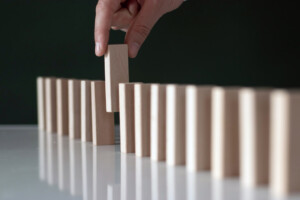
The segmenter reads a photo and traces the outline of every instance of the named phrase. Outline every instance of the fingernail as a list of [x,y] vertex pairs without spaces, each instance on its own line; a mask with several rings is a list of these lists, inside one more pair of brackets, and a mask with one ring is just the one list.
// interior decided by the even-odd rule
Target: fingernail
[[101,50],[101,44],[98,42],[96,42],[95,47],[95,54],[98,56],[100,56]]
[[135,42],[131,44],[130,47],[131,56],[133,57],[137,57],[136,56],[139,50],[140,46],[138,43]]

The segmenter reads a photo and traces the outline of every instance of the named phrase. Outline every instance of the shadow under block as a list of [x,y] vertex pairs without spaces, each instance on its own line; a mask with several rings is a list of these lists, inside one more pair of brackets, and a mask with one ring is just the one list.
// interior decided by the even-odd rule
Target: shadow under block
[[212,156],[212,173],[213,177],[217,178],[221,178],[239,175],[239,123],[238,100],[238,88],[228,88],[214,87],[212,90]]
[[146,157],[150,156],[150,85],[148,84],[136,83],[134,86],[134,103],[135,131],[135,151],[137,156]]
[[68,108],[68,81],[69,80],[60,78],[56,80],[57,95],[56,93],[57,101],[57,133],[60,135],[68,135],[69,131]]
[[46,130],[46,112],[45,95],[45,78],[43,77],[38,77],[37,80],[37,93],[38,111],[38,124],[39,130]]
[[186,164],[188,169],[192,171],[206,170],[210,169],[211,159],[211,122],[211,99],[212,87],[187,86],[186,93]]
[[161,161],[166,159],[166,85],[152,84],[151,87],[151,100],[150,107],[151,105],[150,121],[150,125],[151,145],[151,158],[152,160]]
[[93,144],[96,145],[110,145],[114,144],[114,115],[115,114],[106,112],[106,106],[105,108],[106,103],[105,98],[105,82],[103,81],[92,81],[91,84],[91,97],[92,107],[91,105],[92,111],[92,136]]
[[262,184],[268,183],[269,171],[269,138],[270,130],[269,132],[270,118],[270,91],[265,89],[258,89],[256,90],[248,88],[244,88],[239,91],[239,96],[240,138],[240,165],[241,181],[243,185],[249,187],[253,187]]
[[79,139],[81,135],[80,133],[81,129],[81,111],[80,96],[81,98],[80,91],[80,80],[74,80],[68,80],[68,89],[69,109],[69,137],[72,139]]
[[81,141],[85,142],[88,141],[88,142],[92,141],[92,124],[91,97],[91,81],[86,80],[82,80],[81,83]]
[[121,83],[119,84],[119,88],[120,118],[120,148],[121,152],[126,153],[134,153],[135,151],[135,136],[134,115],[134,84],[132,83]]
[[175,85],[167,85],[166,88],[166,158],[167,164],[172,165],[184,165],[186,158],[185,154],[186,154],[185,140],[186,136],[185,131],[185,86]]
[[106,101],[106,111],[109,112],[118,112],[119,110],[119,90],[118,92],[119,83],[125,83],[129,82],[128,58],[128,47],[125,43],[121,45],[108,45],[107,51],[104,57],[105,61],[105,79]]
[[46,91],[45,95],[46,99],[46,128],[47,132],[52,133],[56,133],[57,129],[57,114],[56,93],[56,79],[54,78],[46,78],[45,81],[45,87]]
[[272,193],[279,196],[283,196],[295,192],[300,192],[300,154],[300,92],[292,91],[288,92],[283,90],[278,90],[271,93],[271,141],[270,177],[270,185]]

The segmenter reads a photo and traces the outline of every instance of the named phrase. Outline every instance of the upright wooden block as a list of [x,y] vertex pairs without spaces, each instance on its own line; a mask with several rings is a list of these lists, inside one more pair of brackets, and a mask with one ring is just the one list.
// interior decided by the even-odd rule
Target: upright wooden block
[[92,113],[92,136],[93,144],[96,145],[110,145],[114,144],[114,114],[112,113],[107,113],[105,107],[106,103],[105,98],[105,82],[103,81],[92,81],[91,84],[91,91]]
[[45,92],[46,100],[46,128],[47,132],[52,133],[56,133],[57,129],[57,113],[56,92],[56,79],[54,78],[46,78],[45,80],[45,84],[46,94]]
[[271,142],[270,179],[270,184],[272,193],[279,196],[283,196],[293,192],[300,192],[300,155],[299,157],[300,149],[300,91],[292,91],[276,90],[271,95]]
[[68,80],[68,89],[69,109],[69,137],[72,139],[79,139],[81,134],[80,135],[81,129],[81,106],[80,99],[81,101],[80,88],[80,80]]
[[146,157],[150,156],[150,85],[148,84],[136,83],[134,86],[134,109],[135,115],[134,113],[135,121],[135,151],[137,156]]
[[264,184],[268,183],[269,157],[269,136],[270,114],[269,110],[270,104],[270,94],[269,90],[263,89],[258,89],[256,90],[248,88],[244,88],[239,91],[239,95],[240,139],[240,164],[241,180],[243,184],[248,187],[256,186],[260,184]]
[[69,80],[60,78],[56,80],[57,95],[56,93],[57,101],[57,131],[59,135],[68,135],[69,130],[68,109],[68,81]]
[[41,77],[38,77],[37,80],[37,92],[38,112],[38,124],[39,130],[46,130],[46,113],[45,96],[45,78]]
[[167,85],[166,88],[166,156],[167,164],[172,165],[181,165],[185,164],[185,153],[186,155],[185,140],[186,135],[185,132],[185,86],[175,85]]
[[120,116],[120,151],[124,153],[134,153],[135,151],[135,136],[134,115],[134,84],[130,83],[120,83],[119,86]]
[[91,100],[91,81],[86,80],[82,80],[81,83],[81,140],[84,142],[88,141],[92,141],[92,119]]
[[118,112],[119,110],[119,90],[118,92],[119,83],[125,83],[129,82],[128,58],[128,47],[125,43],[121,45],[108,45],[107,51],[104,57],[105,61],[105,77],[106,99],[106,111],[109,112]]
[[208,87],[187,86],[186,93],[186,164],[188,169],[192,171],[206,170],[210,169],[211,157],[211,103],[212,87],[206,86]]
[[212,171],[213,177],[218,178],[222,178],[230,176],[235,176],[239,174],[239,123],[238,100],[238,88],[228,88],[214,87],[212,90]]
[[151,156],[152,160],[161,161],[166,159],[166,85],[152,84],[151,87],[151,111],[150,124],[151,146]]

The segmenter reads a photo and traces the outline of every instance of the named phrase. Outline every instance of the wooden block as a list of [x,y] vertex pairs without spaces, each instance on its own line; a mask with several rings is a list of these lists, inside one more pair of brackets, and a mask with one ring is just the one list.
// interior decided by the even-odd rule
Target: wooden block
[[150,102],[151,108],[150,126],[151,144],[151,158],[152,160],[161,161],[166,159],[166,85],[152,84],[151,87],[151,104]]
[[213,177],[218,178],[222,178],[231,176],[235,176],[239,174],[239,123],[238,100],[238,88],[228,88],[214,87],[212,90],[212,167],[212,171]]
[[80,135],[81,129],[81,106],[80,99],[81,101],[80,88],[80,80],[68,80],[68,89],[69,109],[69,137],[72,139],[79,139],[81,134]]
[[279,196],[283,196],[295,192],[300,192],[300,175],[299,171],[300,167],[300,158],[299,154],[300,150],[300,105],[300,91],[292,91],[276,90],[271,95],[271,142],[270,178],[270,184],[272,193]]
[[148,84],[136,83],[134,86],[134,109],[135,115],[134,113],[135,121],[135,151],[137,156],[146,157],[150,156],[150,85]]
[[135,151],[135,136],[134,115],[134,84],[130,83],[120,83],[119,85],[120,115],[120,151],[124,153],[134,153]]
[[39,130],[46,130],[46,112],[45,95],[45,78],[41,77],[38,77],[37,80],[37,92],[38,112],[38,124]]
[[45,80],[45,84],[46,94],[45,92],[46,100],[46,128],[47,132],[52,133],[56,133],[57,129],[57,113],[56,92],[56,79],[54,78],[46,78]]
[[91,84],[91,91],[92,113],[92,136],[93,144],[96,145],[110,145],[114,144],[114,114],[112,113],[107,113],[105,107],[106,103],[105,98],[105,82],[103,81],[92,81]]
[[68,114],[69,116],[68,109],[68,81],[69,80],[60,78],[56,80],[57,95],[56,93],[57,101],[57,131],[59,135],[68,135],[69,131],[69,125]]
[[91,101],[91,81],[86,80],[82,80],[81,83],[81,141],[85,142],[88,141],[88,142],[92,141],[92,120]]
[[270,94],[269,90],[265,89],[258,89],[256,90],[248,88],[244,88],[239,91],[239,96],[240,138],[240,164],[241,180],[243,185],[249,187],[256,186],[260,184],[264,184],[268,183],[269,157],[269,138],[270,130],[269,132],[270,118],[269,108],[270,106]]
[[105,61],[105,80],[106,86],[105,84],[106,94],[106,111],[109,112],[118,112],[119,110],[119,90],[118,92],[119,83],[125,83],[129,82],[128,58],[128,47],[125,43],[121,45],[108,45],[107,51],[104,57]]
[[181,165],[185,164],[185,136],[186,138],[185,129],[185,86],[175,85],[167,85],[166,88],[166,156],[167,164],[172,165]]
[[206,86],[208,87],[187,86],[186,93],[186,161],[187,169],[193,171],[206,170],[210,169],[211,157],[211,99],[212,87]]

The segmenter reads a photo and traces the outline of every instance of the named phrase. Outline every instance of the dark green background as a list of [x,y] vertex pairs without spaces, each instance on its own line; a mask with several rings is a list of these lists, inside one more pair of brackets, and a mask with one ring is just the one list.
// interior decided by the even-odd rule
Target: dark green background
[[[136,59],[130,59],[130,81],[169,83],[184,83],[253,86],[298,87],[300,83],[298,70],[299,60],[299,16],[296,4],[287,1],[282,3],[257,1],[191,0],[186,2],[177,10],[164,16],[156,25],[145,43]],[[0,124],[19,124],[36,123],[36,76],[48,76],[71,77],[89,79],[104,79],[103,58],[94,57],[93,31],[96,0],[57,0],[45,1],[3,0],[0,5],[1,9],[0,80]],[[110,43],[122,43],[124,34],[120,32],[111,32]]]

